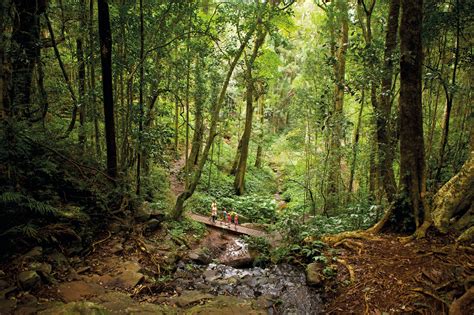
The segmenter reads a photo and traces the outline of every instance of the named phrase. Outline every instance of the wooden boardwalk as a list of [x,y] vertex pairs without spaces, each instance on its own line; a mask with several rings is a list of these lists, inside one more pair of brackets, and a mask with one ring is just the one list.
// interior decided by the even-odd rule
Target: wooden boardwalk
[[229,231],[234,233],[241,234],[258,237],[268,237],[267,233],[263,232],[264,231],[244,227],[240,225],[235,226],[234,224],[230,224],[230,227],[225,224],[219,220],[214,223],[210,220],[210,217],[196,214],[190,212],[187,216],[192,219],[199,222],[203,223],[209,226]]

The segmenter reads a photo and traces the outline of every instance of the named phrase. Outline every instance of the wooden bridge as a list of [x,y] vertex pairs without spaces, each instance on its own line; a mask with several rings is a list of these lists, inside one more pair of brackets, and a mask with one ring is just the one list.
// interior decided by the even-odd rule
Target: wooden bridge
[[189,213],[187,216],[195,221],[200,222],[212,227],[220,229],[227,230],[234,233],[241,234],[258,237],[268,237],[267,233],[263,232],[264,231],[249,228],[239,225],[235,226],[232,222],[229,227],[225,222],[217,220],[214,224],[211,220],[209,216],[205,216],[192,213]]

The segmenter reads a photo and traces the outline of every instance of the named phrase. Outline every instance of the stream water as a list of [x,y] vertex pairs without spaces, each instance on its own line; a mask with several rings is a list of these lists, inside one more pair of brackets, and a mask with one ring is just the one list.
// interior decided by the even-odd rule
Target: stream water
[[[199,265],[180,262],[176,274],[177,285],[187,290],[198,290],[215,295],[229,295],[249,299],[264,297],[270,302],[268,308],[269,314],[322,314],[322,303],[320,291],[306,285],[306,278],[304,270],[295,266],[287,264],[274,265],[267,268],[254,267],[250,268],[237,268],[219,263],[211,263],[207,265]],[[221,256],[229,255],[238,260],[247,250],[247,245],[242,241],[237,239],[227,245],[227,249]]]

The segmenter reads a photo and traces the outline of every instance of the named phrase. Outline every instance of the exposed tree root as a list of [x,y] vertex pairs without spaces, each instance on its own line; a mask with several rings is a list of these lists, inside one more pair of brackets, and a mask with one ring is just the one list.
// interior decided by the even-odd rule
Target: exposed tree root
[[453,301],[450,307],[449,308],[449,315],[461,315],[466,313],[462,311],[465,310],[465,307],[474,302],[474,287],[471,287],[459,298]]
[[419,293],[421,293],[423,294],[431,297],[445,305],[449,308],[450,307],[449,303],[444,300],[435,294],[426,290],[422,288],[414,288],[409,290]]
[[359,230],[357,231],[353,231],[343,232],[338,234],[332,235],[327,235],[322,237],[322,241],[330,245],[333,245],[339,243],[344,240],[349,238],[358,239],[373,240],[377,238],[376,236],[363,230]]
[[358,254],[360,255],[362,251],[363,245],[362,243],[346,239],[344,239],[334,244],[333,246],[336,247],[340,245],[343,245],[349,249],[354,251],[359,253]]
[[106,232],[108,232],[108,236],[103,239],[100,240],[95,242],[91,245],[92,249],[90,253],[89,254],[93,253],[95,250],[95,246],[99,245],[99,244],[104,242],[109,239],[112,235],[113,234],[109,231]]
[[347,268],[349,272],[350,278],[351,283],[355,283],[356,279],[355,277],[355,273],[353,267],[344,260],[342,259],[337,259],[337,262],[343,265]]

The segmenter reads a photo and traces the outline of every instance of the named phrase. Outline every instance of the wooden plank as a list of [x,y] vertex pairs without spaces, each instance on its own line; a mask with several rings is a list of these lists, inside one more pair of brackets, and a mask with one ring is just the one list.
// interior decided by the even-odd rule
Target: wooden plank
[[267,234],[264,232],[259,230],[247,228],[239,225],[235,226],[232,222],[229,227],[223,221],[216,221],[214,224],[211,220],[210,217],[208,217],[192,213],[188,213],[188,217],[198,222],[200,222],[213,227],[231,231],[235,233],[258,237],[267,237]]

